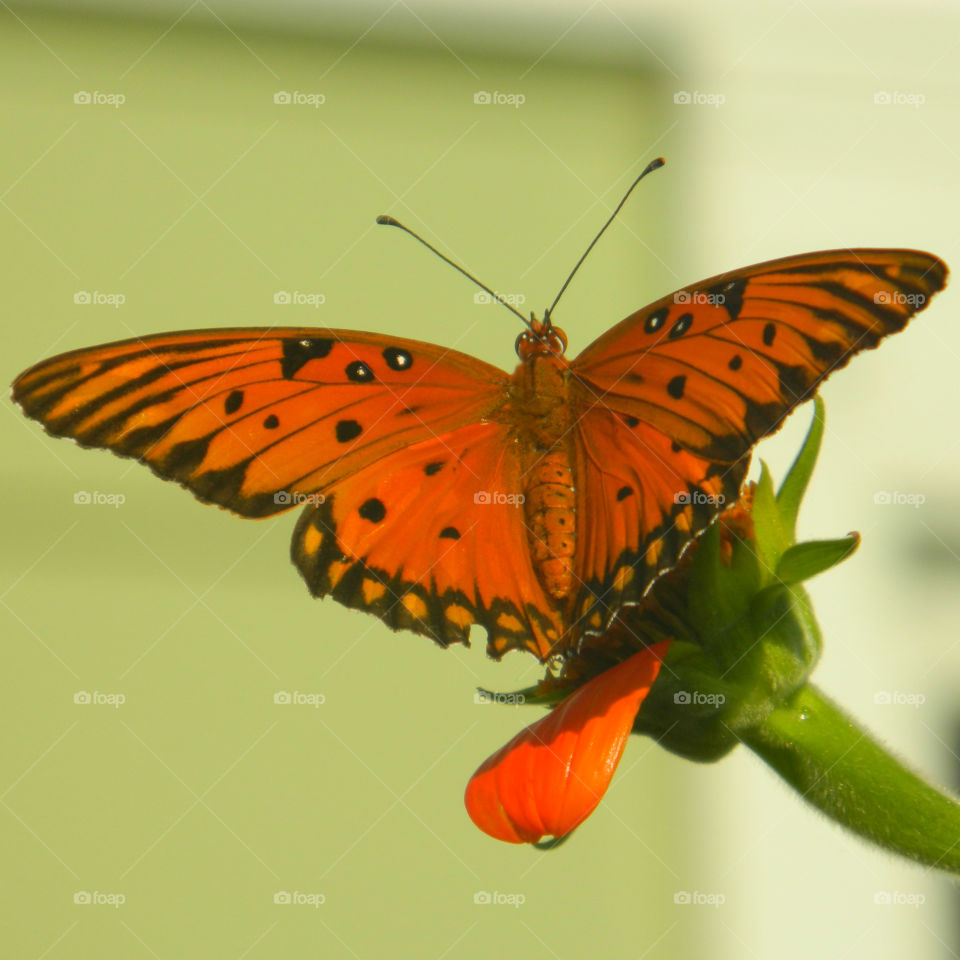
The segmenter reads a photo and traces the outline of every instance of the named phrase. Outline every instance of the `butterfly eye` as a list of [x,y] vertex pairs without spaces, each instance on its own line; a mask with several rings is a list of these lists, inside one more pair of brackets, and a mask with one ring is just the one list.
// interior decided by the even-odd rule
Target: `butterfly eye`
[[563,355],[567,347],[567,338],[564,332],[559,328],[551,327],[549,334],[548,344],[552,353],[559,355]]

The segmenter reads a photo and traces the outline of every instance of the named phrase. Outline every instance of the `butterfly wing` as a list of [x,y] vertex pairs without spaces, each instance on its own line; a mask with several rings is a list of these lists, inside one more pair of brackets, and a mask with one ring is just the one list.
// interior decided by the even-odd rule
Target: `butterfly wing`
[[293,558],[315,596],[331,595],[348,606],[372,611],[395,629],[406,628],[427,634],[443,645],[466,639],[470,623],[478,622],[488,630],[488,652],[497,659],[511,648],[525,647],[544,660],[562,633],[559,604],[547,596],[533,569],[522,507],[522,471],[508,424],[489,422],[470,424],[410,446],[332,486],[325,500],[303,512],[293,539]]
[[472,358],[428,344],[349,331],[292,328],[288,329],[218,329],[161,335],[72,352],[36,365],[15,380],[14,399],[50,432],[142,461],[162,477],[180,482],[197,496],[248,517],[264,517],[309,501],[294,536],[293,557],[315,596],[330,594],[345,605],[373,612],[394,628],[406,627],[445,644],[465,639],[474,621],[488,629],[490,651],[497,657],[512,647],[526,647],[543,658],[559,633],[557,605],[546,597],[531,567],[525,529],[516,499],[522,480],[507,425],[487,421],[506,402],[507,374]]
[[143,461],[159,475],[179,482],[200,498],[251,518],[274,514],[403,447],[441,434],[455,425],[478,420],[502,403],[507,376],[500,370],[465,355],[415,341],[340,330],[285,328],[263,329],[246,328],[164,334],[71,352],[33,366],[14,381],[13,396],[29,416],[42,422],[48,432]]
[[789,411],[813,395],[821,382],[859,351],[877,346],[884,337],[899,330],[946,284],[947,266],[930,254],[908,250],[848,250],[816,253],[777,260],[720,275],[671,294],[622,320],[571,362],[571,401],[580,412],[576,441],[579,453],[578,502],[586,543],[578,555],[581,587],[575,609],[594,628],[621,604],[638,602],[657,575],[674,564],[686,546],[738,492],[753,444],[778,428]]

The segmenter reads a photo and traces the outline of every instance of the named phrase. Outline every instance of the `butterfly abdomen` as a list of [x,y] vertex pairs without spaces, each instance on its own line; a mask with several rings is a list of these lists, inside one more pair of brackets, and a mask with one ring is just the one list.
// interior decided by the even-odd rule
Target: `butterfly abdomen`
[[553,598],[562,599],[569,594],[573,581],[573,566],[576,541],[576,519],[573,476],[568,457],[564,450],[554,450],[544,455],[530,473],[530,483],[526,491],[524,504],[533,561],[543,586]]

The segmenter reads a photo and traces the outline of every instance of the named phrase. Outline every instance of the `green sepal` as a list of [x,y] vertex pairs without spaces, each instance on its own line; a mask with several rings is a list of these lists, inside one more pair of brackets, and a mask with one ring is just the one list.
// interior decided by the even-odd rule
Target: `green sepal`
[[818,395],[814,401],[814,413],[812,422],[803,447],[789,470],[777,493],[777,500],[782,520],[791,541],[796,537],[796,523],[800,507],[811,477],[819,452],[825,427],[825,405]]
[[833,540],[809,541],[789,547],[780,558],[776,570],[777,579],[786,584],[796,584],[804,581],[835,566],[850,556],[860,544],[860,534],[852,533],[845,537]]

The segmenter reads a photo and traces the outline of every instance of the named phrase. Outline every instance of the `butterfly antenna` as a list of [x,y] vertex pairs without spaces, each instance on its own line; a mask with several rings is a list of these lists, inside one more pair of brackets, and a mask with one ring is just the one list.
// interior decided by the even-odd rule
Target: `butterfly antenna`
[[652,160],[634,181],[626,192],[616,208],[580,258],[560,290],[555,299],[544,315],[544,321],[548,322],[558,302],[579,269],[593,248],[618,214],[637,185],[646,175],[666,164],[662,157]]
[[484,284],[462,267],[434,247],[415,232],[401,223],[391,216],[387,215],[379,215],[376,220],[377,224],[397,227],[412,236],[431,251],[490,295],[494,299],[520,318],[525,325],[532,330],[534,329],[531,322],[493,290]]

